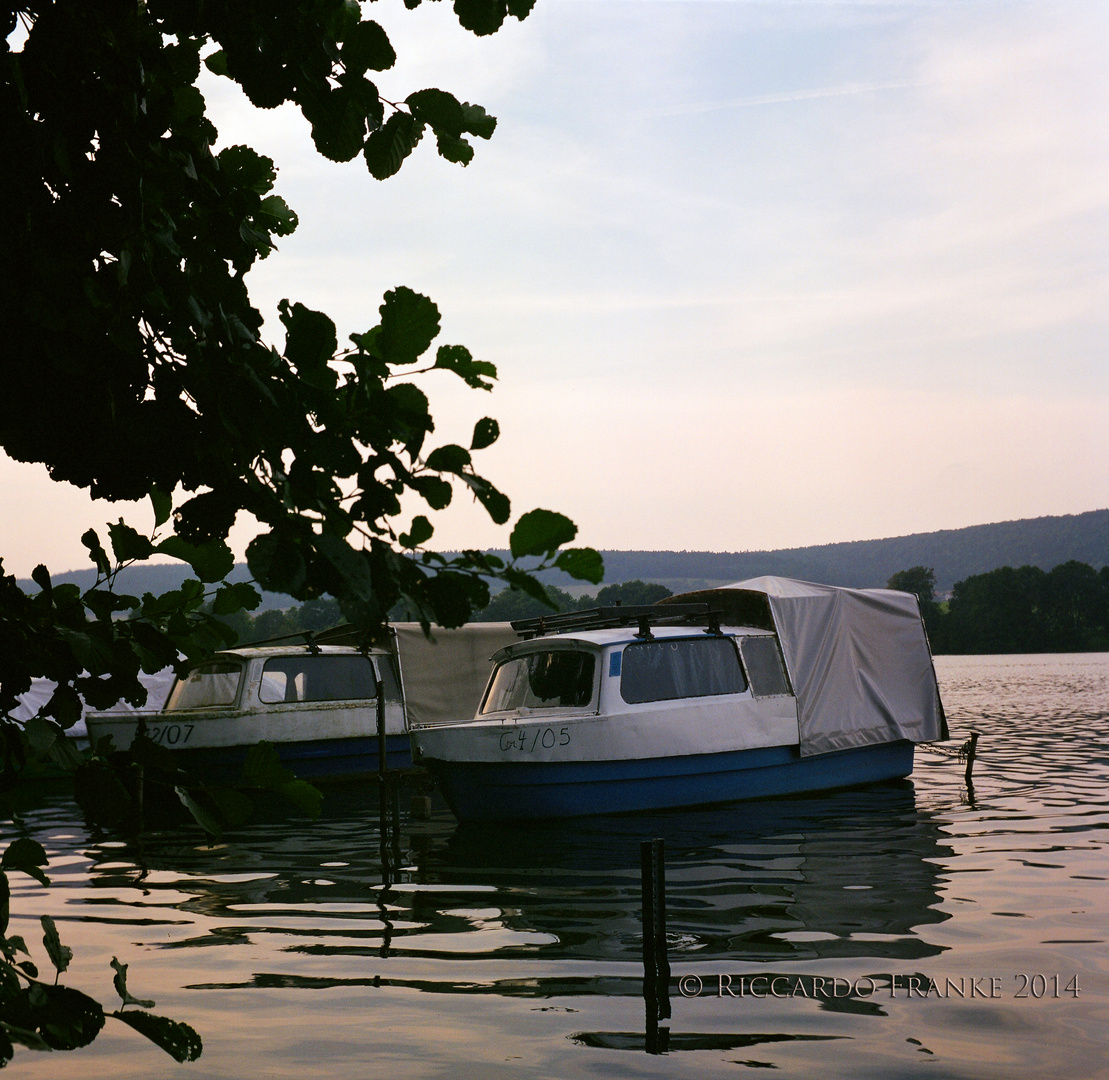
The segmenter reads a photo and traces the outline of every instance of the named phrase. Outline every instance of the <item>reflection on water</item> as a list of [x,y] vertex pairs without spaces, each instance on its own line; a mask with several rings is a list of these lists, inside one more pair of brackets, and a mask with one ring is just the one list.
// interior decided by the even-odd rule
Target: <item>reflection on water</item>
[[[199,1062],[179,1067],[127,1033],[111,1033],[63,1064],[85,1076],[321,1076],[588,1076],[612,1066],[629,1076],[729,1074],[738,1067],[773,1067],[791,1075],[901,1076],[927,1065],[930,1077],[1098,1076],[1106,993],[1104,903],[1109,655],[1071,657],[937,658],[937,668],[955,740],[982,731],[972,806],[957,761],[920,752],[913,781],[866,790],[682,812],[542,824],[457,826],[441,807],[428,822],[405,822],[403,870],[391,888],[381,886],[376,788],[329,792],[324,821],[257,824],[210,846],[188,829],[146,837],[142,850],[88,832],[65,796],[51,796],[25,815],[23,826],[51,851],[52,889],[15,881],[13,931],[37,943],[37,916],[51,913],[77,956],[67,981],[110,1002],[110,957],[131,963],[131,990],[202,1031],[206,1048]],[[643,1054],[639,842],[665,838],[672,1006],[668,1054]],[[902,990],[909,975],[964,987],[977,978],[979,994],[914,996]],[[793,993],[733,996],[719,990],[760,976]],[[24,1053],[14,1066],[26,1075],[55,1074],[61,1059]],[[685,997],[676,988],[683,975],[697,978],[701,992]],[[819,992],[835,980],[856,990],[842,997]],[[1079,996],[1063,990],[1076,975]]]

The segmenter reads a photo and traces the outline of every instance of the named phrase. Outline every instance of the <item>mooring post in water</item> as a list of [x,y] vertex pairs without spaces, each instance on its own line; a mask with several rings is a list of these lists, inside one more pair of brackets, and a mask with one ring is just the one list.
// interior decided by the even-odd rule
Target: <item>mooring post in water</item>
[[374,670],[376,702],[377,737],[379,761],[379,819],[380,853],[384,882],[387,886],[391,880],[389,811],[385,700],[384,684]]
[[965,780],[969,787],[972,783],[972,771],[976,754],[976,746],[980,733],[972,731],[969,740],[965,747],[966,763]]
[[648,1053],[656,1054],[666,1052],[668,1045],[669,1028],[659,1028],[658,1021],[671,1016],[668,990],[670,975],[666,942],[665,879],[664,841],[660,839],[641,842],[641,882],[644,979],[643,990],[646,1012],[646,1048]]

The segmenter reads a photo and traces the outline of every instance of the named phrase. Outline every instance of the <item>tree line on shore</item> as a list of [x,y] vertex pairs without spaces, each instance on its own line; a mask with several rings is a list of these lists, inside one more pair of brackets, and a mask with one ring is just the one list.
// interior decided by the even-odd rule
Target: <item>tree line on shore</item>
[[[893,574],[886,586],[917,594],[933,651],[938,654],[988,654],[1087,651],[1109,651],[1109,565],[1099,570],[1073,559],[1048,571],[1033,566],[1003,567],[956,582],[948,598],[936,597],[934,570],[920,565]],[[342,620],[338,605],[326,597],[284,610],[271,609],[252,616],[242,611],[229,620],[242,643],[328,628]],[[547,586],[548,595],[558,611],[576,611],[598,606],[650,604],[672,594],[661,584],[637,580],[605,586],[596,593],[576,597],[557,587]],[[474,617],[479,621],[505,621],[533,617],[553,611],[530,595],[506,588]],[[393,616],[401,621],[405,614],[398,610]]]
[[918,566],[893,574],[887,586],[917,594],[934,654],[989,654],[1109,651],[1109,565],[1098,570],[1074,559],[1046,571],[1034,566],[1003,567],[956,582],[948,599],[940,601],[935,595],[935,576],[931,568]]

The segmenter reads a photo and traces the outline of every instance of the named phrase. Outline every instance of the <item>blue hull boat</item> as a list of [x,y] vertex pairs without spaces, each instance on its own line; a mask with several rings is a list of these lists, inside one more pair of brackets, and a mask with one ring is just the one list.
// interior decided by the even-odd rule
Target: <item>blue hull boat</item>
[[523,639],[499,651],[480,708],[472,719],[412,726],[413,758],[436,776],[451,810],[462,820],[534,819],[672,809],[849,787],[907,777],[913,769],[914,744],[948,737],[931,657],[916,597],[887,590],[850,590],[766,577],[645,607],[601,609],[513,623]]
[[585,816],[698,806],[838,789],[904,778],[912,773],[915,748],[910,741],[901,741],[801,758],[793,747],[775,747],[677,758],[583,763],[571,767],[542,763],[520,763],[510,768],[488,763],[456,763],[449,768],[429,761],[450,808],[459,820],[472,821]]

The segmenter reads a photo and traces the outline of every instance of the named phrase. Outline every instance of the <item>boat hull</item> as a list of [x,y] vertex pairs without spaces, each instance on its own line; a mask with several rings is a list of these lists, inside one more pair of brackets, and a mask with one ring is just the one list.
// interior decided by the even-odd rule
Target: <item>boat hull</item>
[[[375,735],[370,737],[272,743],[282,764],[300,779],[313,780],[352,780],[376,776],[379,772],[378,740]],[[181,768],[209,781],[219,783],[233,783],[239,779],[249,746],[215,747],[199,747],[171,751]],[[408,734],[393,734],[386,737],[386,763],[389,770],[405,770],[413,766]]]
[[683,808],[740,800],[809,793],[908,777],[913,767],[914,743],[904,740],[803,757],[793,745],[680,757],[576,762],[466,762],[420,759],[436,775],[449,806],[460,821],[538,819]]
[[[223,722],[218,715],[202,718],[192,717],[168,722],[164,713],[150,715],[146,728],[147,736],[170,751],[176,765],[195,776],[216,783],[233,783],[240,779],[243,764],[250,749],[264,740],[274,747],[281,763],[299,778],[312,780],[353,779],[377,775],[380,769],[377,731],[351,732],[320,738],[293,738],[289,725]],[[133,715],[90,717],[90,734],[94,743],[110,735],[115,749],[129,749],[138,727]],[[386,732],[386,763],[390,771],[412,767],[411,745],[407,732]]]

